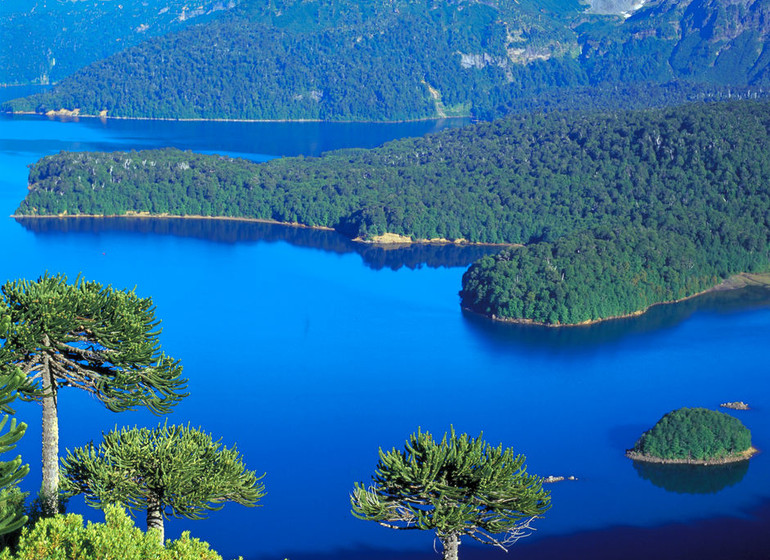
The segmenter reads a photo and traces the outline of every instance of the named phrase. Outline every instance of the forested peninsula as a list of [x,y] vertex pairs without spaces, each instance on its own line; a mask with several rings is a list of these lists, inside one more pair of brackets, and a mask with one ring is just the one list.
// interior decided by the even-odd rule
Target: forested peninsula
[[171,150],[105,153],[62,153],[41,159],[30,171],[28,195],[17,211],[17,215],[118,215],[131,213],[241,217],[332,228],[352,238],[370,238],[388,232],[423,240],[444,239],[481,243],[524,244],[476,262],[463,277],[462,306],[492,317],[550,324],[573,324],[636,313],[656,303],[682,299],[712,287],[735,273],[770,271],[770,103],[761,100],[714,104],[694,104],[673,109],[604,113],[560,113],[520,115],[415,139],[400,140],[372,150],[340,150],[315,158],[285,158],[263,163]]

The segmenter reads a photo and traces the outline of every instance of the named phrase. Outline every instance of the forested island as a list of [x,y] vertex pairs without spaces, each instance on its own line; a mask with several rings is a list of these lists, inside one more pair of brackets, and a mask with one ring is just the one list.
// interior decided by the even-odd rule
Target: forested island
[[239,217],[332,228],[352,238],[370,239],[387,232],[415,239],[526,245],[480,259],[465,275],[461,294],[463,307],[492,317],[550,324],[575,324],[639,312],[656,303],[682,299],[710,288],[736,273],[770,271],[770,103],[761,100],[714,104],[695,104],[674,109],[601,113],[556,113],[515,116],[419,138],[395,141],[373,150],[340,150],[315,158],[285,158],[261,164],[227,157],[195,154],[171,149],[112,153],[62,153],[42,159],[30,170],[28,195],[17,211],[17,215],[122,215],[129,213]]
[[[588,10],[590,3],[576,0],[245,0],[213,13],[214,20],[155,37],[82,68],[62,80],[50,91],[4,104],[4,111],[44,113],[77,110],[82,115],[171,119],[257,119],[257,120],[411,120],[466,115],[484,119],[504,115],[512,110],[655,107],[700,99],[764,96],[770,83],[770,50],[765,46],[770,35],[770,0],[654,0],[646,3],[628,18]],[[95,55],[93,41],[82,41],[91,47],[65,50],[67,64],[83,59],[84,53],[100,59],[116,49],[111,32],[119,20],[103,25],[93,37],[107,36]],[[50,51],[62,46],[32,49],[43,54],[38,73],[53,72],[65,64],[62,61],[52,67]],[[136,32],[112,32],[127,43],[136,42]],[[161,20],[144,33],[157,32],[156,28],[175,29]],[[17,31],[24,18],[16,18],[8,26]],[[206,15],[218,5],[199,7]]]
[[721,464],[746,460],[757,452],[751,445],[751,433],[738,419],[723,413],[703,408],[681,408],[668,413],[659,420],[654,427],[642,435],[631,450],[627,450],[627,457],[637,461],[679,464]]

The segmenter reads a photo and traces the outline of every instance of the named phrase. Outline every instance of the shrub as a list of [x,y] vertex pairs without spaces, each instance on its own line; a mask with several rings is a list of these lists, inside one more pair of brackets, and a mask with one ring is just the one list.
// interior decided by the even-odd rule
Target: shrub
[[168,541],[165,548],[159,542],[154,530],[143,533],[119,506],[106,506],[105,511],[105,523],[88,522],[84,527],[82,516],[73,514],[60,515],[40,520],[34,527],[23,531],[15,555],[7,548],[0,553],[0,560],[178,560],[223,560],[216,552],[210,549],[207,543],[194,539],[186,532],[176,541]]

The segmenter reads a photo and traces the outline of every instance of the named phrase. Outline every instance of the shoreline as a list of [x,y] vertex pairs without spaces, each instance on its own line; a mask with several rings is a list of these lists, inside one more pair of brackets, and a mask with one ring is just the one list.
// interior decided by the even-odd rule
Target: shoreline
[[[493,247],[522,247],[522,244],[503,244],[472,242],[462,239],[454,240],[442,239],[412,239],[403,235],[388,233],[368,239],[347,237],[328,226],[314,226],[300,223],[282,222],[268,219],[225,216],[182,215],[164,214],[151,214],[147,212],[129,212],[125,214],[102,215],[85,214],[30,215],[18,214],[9,215],[15,219],[72,219],[87,218],[92,219],[115,218],[168,219],[197,219],[250,222],[334,232],[353,242],[389,249],[396,249],[409,246],[420,245],[486,246]],[[712,287],[680,299],[653,303],[645,308],[626,314],[602,318],[576,323],[549,324],[527,319],[505,318],[490,314],[481,313],[462,305],[461,310],[501,323],[552,328],[586,327],[609,321],[634,318],[642,315],[656,306],[676,304],[713,292],[732,290],[750,286],[761,286],[770,288],[770,273],[752,273],[740,272]]]
[[293,222],[282,222],[268,219],[226,216],[183,215],[165,214],[152,214],[145,212],[130,212],[123,214],[101,215],[91,214],[26,215],[22,214],[13,214],[9,216],[14,219],[77,219],[84,218],[93,219],[116,218],[167,219],[194,219],[232,221],[259,223],[306,229],[334,232],[353,242],[358,243],[395,249],[415,245],[436,245],[473,246],[510,247],[518,245],[512,244],[499,244],[470,242],[464,239],[450,240],[441,238],[433,239],[413,239],[397,234],[384,234],[368,239],[348,237],[327,226],[316,226]]
[[681,464],[703,466],[713,466],[730,464],[745,461],[747,461],[760,452],[753,445],[746,450],[738,454],[716,459],[703,460],[683,459],[665,459],[657,457],[644,455],[637,453],[632,450],[626,450],[625,456],[634,461],[658,464],[664,464],[679,465]]
[[658,302],[651,304],[643,309],[625,314],[590,320],[578,323],[564,323],[554,324],[538,322],[530,319],[522,319],[501,317],[491,314],[481,313],[467,307],[462,306],[463,310],[489,319],[495,322],[552,328],[585,327],[609,321],[634,318],[644,314],[655,306],[676,304],[713,292],[734,290],[750,286],[766,287],[770,289],[770,273],[754,273],[740,272],[707,289],[679,299]]
[[183,118],[161,117],[133,117],[85,114],[76,110],[72,111],[68,110],[54,110],[44,113],[40,113],[32,111],[4,111],[5,115],[34,116],[52,119],[59,119],[65,121],[76,120],[81,118],[107,120],[150,121],[185,122],[212,122],[235,123],[319,123],[342,124],[400,124],[447,120],[452,119],[464,119],[473,120],[472,116],[440,116],[395,120],[367,120],[363,119],[341,120],[313,119],[248,119],[226,118]]

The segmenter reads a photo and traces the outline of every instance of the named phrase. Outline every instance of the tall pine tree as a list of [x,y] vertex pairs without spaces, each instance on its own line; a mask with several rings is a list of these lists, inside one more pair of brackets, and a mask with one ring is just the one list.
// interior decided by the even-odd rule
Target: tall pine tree
[[21,394],[42,404],[43,474],[41,491],[47,513],[55,513],[58,508],[58,400],[61,387],[74,387],[90,393],[112,411],[122,411],[144,406],[157,414],[167,413],[184,395],[186,380],[181,377],[182,369],[180,363],[161,352],[158,340],[160,329],[151,298],[139,298],[134,291],[125,291],[77,278],[74,283],[67,283],[67,276],[46,274],[36,281],[20,280],[6,283],[2,288],[2,310],[9,322],[4,348],[9,352],[8,362],[19,367],[35,384],[35,390],[26,391]]

